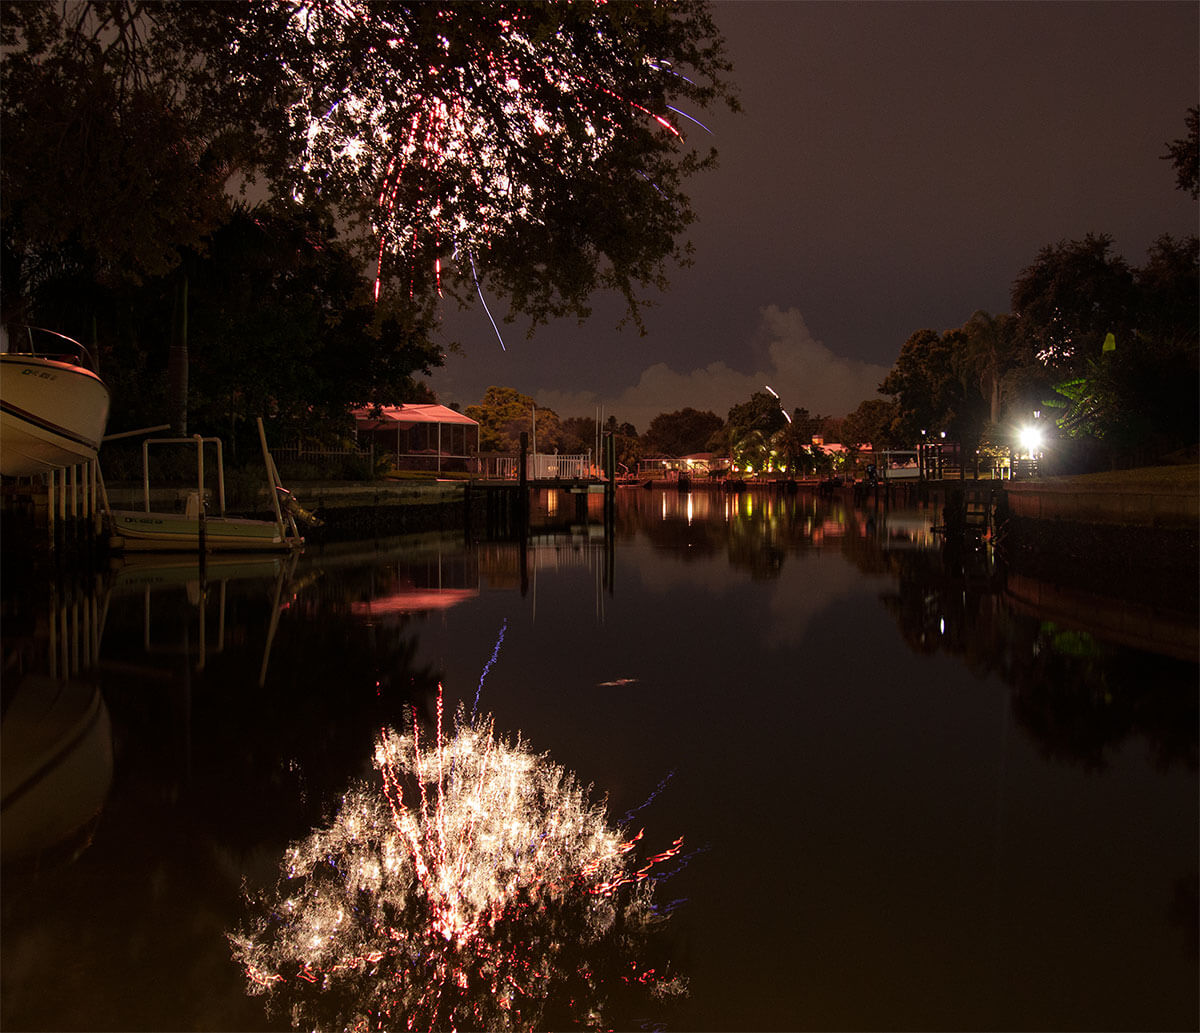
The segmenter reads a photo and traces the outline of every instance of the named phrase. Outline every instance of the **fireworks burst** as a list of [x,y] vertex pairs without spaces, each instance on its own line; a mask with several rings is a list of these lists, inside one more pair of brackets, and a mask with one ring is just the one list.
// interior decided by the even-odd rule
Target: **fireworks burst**
[[415,291],[415,269],[429,268],[440,296],[444,261],[452,262],[484,297],[475,263],[483,258],[498,233],[543,224],[547,209],[620,147],[628,149],[631,126],[639,124],[663,136],[664,144],[638,143],[651,187],[665,171],[657,156],[684,139],[674,115],[690,118],[666,99],[681,93],[705,103],[708,95],[662,56],[636,51],[635,19],[669,17],[666,13],[644,15],[631,6],[528,4],[381,4],[360,0],[314,0],[287,6],[287,35],[296,42],[288,73],[307,87],[297,92],[287,118],[306,146],[302,181],[311,192],[336,184],[373,200],[372,230],[378,242],[376,299],[386,270],[392,263],[410,268],[410,292]]
[[375,751],[376,778],[346,793],[333,824],[288,848],[276,892],[254,901],[257,918],[229,939],[254,992],[291,1006],[293,1025],[325,1029],[529,1028],[548,1019],[591,1027],[601,1022],[604,999],[617,987],[647,988],[659,994],[683,993],[682,982],[637,964],[638,949],[662,915],[652,899],[661,864],[679,855],[682,839],[650,857],[637,856],[642,833],[629,836],[607,825],[603,808],[592,804],[571,774],[521,743],[497,739],[491,718],[467,719],[460,707],[453,735],[443,736],[441,691],[432,743],[423,744],[417,720],[406,735],[383,729]]

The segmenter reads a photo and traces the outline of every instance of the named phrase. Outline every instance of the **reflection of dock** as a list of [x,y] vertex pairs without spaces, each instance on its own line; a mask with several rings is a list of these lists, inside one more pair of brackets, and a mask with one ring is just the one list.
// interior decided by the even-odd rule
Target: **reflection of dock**
[[613,522],[613,490],[610,482],[560,479],[531,479],[524,482],[475,480],[467,483],[465,500],[468,528],[475,522],[491,538],[513,538],[533,532],[551,533],[567,532],[595,527],[597,534],[610,534]]
[[4,648],[5,699],[0,734],[0,823],[0,853],[5,861],[40,863],[71,859],[87,846],[112,784],[113,744],[110,719],[95,674],[106,607],[94,584],[55,584],[51,585],[46,609],[37,601],[25,635],[8,624]]
[[[150,554],[122,558],[114,563],[108,597],[142,594],[143,604],[143,650],[146,657],[175,653],[195,658],[195,671],[204,671],[210,655],[224,652],[225,642],[228,585],[235,581],[257,581],[273,585],[270,621],[263,653],[259,685],[264,682],[270,653],[277,628],[285,586],[292,581],[299,553],[294,552],[287,556],[218,555],[202,557],[192,554],[169,556]],[[156,623],[164,623],[161,593],[182,590],[188,610],[194,612],[197,628],[195,644],[187,634],[182,643],[166,644],[156,630]],[[166,672],[161,668],[148,668],[141,664],[141,673],[161,678]],[[210,602],[215,601],[215,630],[210,623]],[[156,592],[161,594],[157,604],[154,597]],[[121,665],[129,673],[132,669],[127,665]]]

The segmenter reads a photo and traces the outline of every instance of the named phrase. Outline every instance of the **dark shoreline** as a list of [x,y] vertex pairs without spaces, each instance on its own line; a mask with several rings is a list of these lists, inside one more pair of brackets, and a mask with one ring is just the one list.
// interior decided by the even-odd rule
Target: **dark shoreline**
[[1001,531],[1000,548],[1010,571],[1047,583],[1070,587],[1103,596],[1120,598],[1143,605],[1186,613],[1200,613],[1200,536],[1196,529],[1161,528],[1010,516]]

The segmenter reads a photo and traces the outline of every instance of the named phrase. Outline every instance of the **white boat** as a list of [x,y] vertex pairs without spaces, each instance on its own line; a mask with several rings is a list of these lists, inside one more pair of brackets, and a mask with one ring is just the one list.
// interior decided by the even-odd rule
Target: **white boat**
[[181,514],[173,513],[134,511],[109,511],[109,524],[112,548],[117,551],[149,551],[182,552],[241,550],[248,551],[288,550],[303,542],[302,538],[296,539],[278,522],[231,516],[199,516],[198,501],[189,511]]
[[87,349],[78,342],[52,331],[38,330],[36,349],[31,327],[27,351],[0,350],[0,474],[8,476],[31,476],[95,460],[107,422],[110,398],[108,388],[93,369]]
[[[276,467],[267,447],[260,418],[258,426],[275,519],[267,520],[226,514],[222,446],[219,438],[196,435],[188,438],[148,438],[143,443],[143,508],[139,510],[115,510],[105,504],[104,516],[109,536],[109,546],[114,552],[145,551],[171,552],[258,551],[289,550],[302,547],[305,539],[299,534],[290,505],[290,494],[280,484]],[[185,445],[195,448],[197,471],[196,489],[186,492],[184,512],[152,511],[148,453],[150,445]],[[205,445],[215,445],[217,488],[214,511],[209,513],[209,494],[205,488]]]

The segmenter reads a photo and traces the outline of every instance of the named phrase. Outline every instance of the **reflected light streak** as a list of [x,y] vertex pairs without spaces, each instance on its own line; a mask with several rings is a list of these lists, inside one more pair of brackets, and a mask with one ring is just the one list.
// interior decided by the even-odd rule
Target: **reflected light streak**
[[396,593],[372,600],[351,602],[350,612],[356,616],[368,617],[420,612],[449,608],[461,602],[478,597],[479,593],[477,589],[418,589]]
[[661,968],[639,964],[636,954],[666,913],[653,900],[655,884],[669,874],[658,867],[672,859],[681,864],[682,837],[649,856],[638,856],[644,831],[631,836],[607,823],[604,807],[591,804],[572,774],[522,744],[496,738],[491,717],[467,721],[460,706],[452,735],[443,734],[441,687],[432,742],[415,721],[406,735],[384,728],[376,741],[373,778],[348,790],[331,825],[288,847],[275,890],[252,899],[249,924],[228,936],[251,993],[267,995],[268,1005],[289,1007],[295,1027],[359,1029],[530,1028],[542,1021],[596,1027],[614,990],[645,988],[658,997],[682,994],[684,983]]

